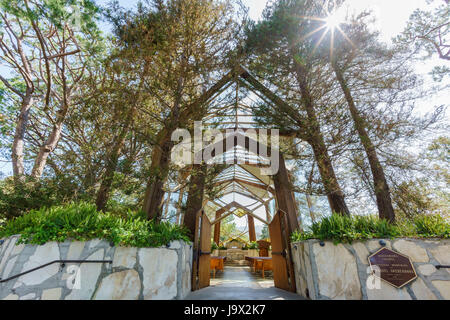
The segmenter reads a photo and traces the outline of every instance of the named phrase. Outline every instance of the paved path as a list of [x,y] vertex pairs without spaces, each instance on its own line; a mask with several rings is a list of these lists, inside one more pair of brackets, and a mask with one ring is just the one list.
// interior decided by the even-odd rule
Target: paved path
[[305,300],[299,295],[285,291],[274,287],[272,279],[263,279],[253,274],[248,266],[225,266],[224,271],[216,273],[216,279],[211,279],[211,286],[207,288],[193,292],[185,300]]

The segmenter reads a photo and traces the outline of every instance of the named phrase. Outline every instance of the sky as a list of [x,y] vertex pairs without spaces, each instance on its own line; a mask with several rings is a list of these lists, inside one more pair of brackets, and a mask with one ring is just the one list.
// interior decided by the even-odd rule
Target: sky
[[[377,27],[381,32],[382,39],[388,40],[393,36],[401,32],[406,24],[406,22],[413,11],[417,8],[426,6],[427,4],[426,0],[347,0],[346,2],[350,8],[358,12],[369,9],[373,11],[378,20]],[[258,20],[260,17],[268,1],[269,0],[243,0],[243,2],[249,9],[249,16],[254,20]],[[127,8],[133,8],[138,1],[136,0],[119,0],[120,5]],[[97,4],[105,4],[109,2],[109,0],[97,0]]]
[[[380,31],[381,41],[390,42],[390,39],[400,33],[404,28],[409,17],[416,8],[428,6],[426,0],[347,0],[347,4],[350,9],[357,13],[369,9],[373,12],[377,20],[375,27]],[[268,0],[243,0],[244,4],[249,7],[249,16],[254,20],[258,20],[261,16],[262,12]],[[428,73],[435,65],[439,63],[438,59],[430,60],[420,64],[417,68],[420,73]],[[11,174],[11,163],[0,162],[0,171],[7,175]],[[119,0],[120,4],[125,7],[130,8],[134,7],[138,1],[128,0]],[[447,103],[447,98],[445,94],[429,102],[433,105],[441,103]],[[246,223],[245,219],[235,219],[239,227],[245,227]],[[97,0],[98,4],[103,5],[109,2],[109,0]],[[109,29],[107,25],[102,25],[102,29],[106,31]],[[257,229],[261,228],[260,222],[256,220]],[[0,72],[5,72],[1,68]]]
[[[360,12],[369,9],[373,10],[374,14],[377,18],[377,27],[381,32],[382,39],[387,40],[394,36],[402,31],[410,15],[415,9],[427,5],[426,0],[347,0],[348,6],[357,12]],[[258,20],[268,0],[244,0],[245,5],[249,7],[249,16],[254,20]]]

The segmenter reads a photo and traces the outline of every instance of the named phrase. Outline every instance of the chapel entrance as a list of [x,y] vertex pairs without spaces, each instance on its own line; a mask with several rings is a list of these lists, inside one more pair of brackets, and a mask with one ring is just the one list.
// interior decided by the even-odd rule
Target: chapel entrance
[[[209,113],[201,119],[201,128],[196,127],[192,130],[204,144],[198,148],[196,143],[188,140],[174,147],[177,153],[183,154],[187,153],[189,158],[194,160],[193,164],[181,166],[178,186],[169,189],[167,200],[169,204],[171,193],[179,193],[178,203],[182,203],[184,191],[187,195],[185,212],[177,214],[177,219],[190,230],[193,243],[192,290],[197,291],[209,287],[216,275],[214,271],[220,270],[222,255],[213,253],[213,245],[221,247],[224,240],[220,238],[221,226],[230,215],[248,218],[248,241],[254,244],[256,240],[255,223],[266,226],[271,249],[263,248],[256,255],[248,254],[243,258],[249,262],[241,268],[237,267],[233,271],[240,272],[246,268],[253,270],[253,275],[247,279],[257,276],[255,271],[259,271],[264,280],[265,270],[270,270],[274,287],[295,293],[295,281],[289,241],[292,232],[299,229],[299,214],[291,183],[290,173],[285,162],[294,159],[294,155],[283,151],[292,149],[294,138],[293,134],[268,127],[261,128],[255,119],[255,108],[262,104],[276,108],[287,108],[286,103],[241,66],[237,66],[209,89],[199,101],[199,107],[204,106]],[[264,250],[270,251],[270,255],[263,254]],[[275,162],[277,168],[272,171]]]
[[[290,248],[290,242],[288,233],[286,232],[288,223],[287,216],[283,211],[278,211],[268,226],[272,248],[270,257],[264,255],[257,257],[245,257],[248,262],[249,269],[255,272],[258,268],[261,272],[263,280],[265,269],[272,271],[274,287],[291,292],[296,292],[295,281],[292,258]],[[197,213],[196,224],[196,231],[193,246],[193,266],[192,289],[194,291],[209,287],[211,282],[211,273],[215,275],[216,261],[222,262],[221,271],[225,270],[223,264],[226,257],[212,257],[211,244],[212,228],[221,222],[216,220],[212,225],[203,209]]]

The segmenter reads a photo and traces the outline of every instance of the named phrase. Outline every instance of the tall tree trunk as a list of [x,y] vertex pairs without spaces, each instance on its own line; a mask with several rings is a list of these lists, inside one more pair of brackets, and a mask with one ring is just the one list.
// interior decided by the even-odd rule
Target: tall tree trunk
[[62,130],[62,123],[56,123],[53,127],[52,131],[47,139],[44,143],[40,148],[33,167],[31,175],[33,178],[38,179],[42,176],[49,154],[55,149],[60,139]]
[[148,183],[144,200],[143,210],[147,215],[148,219],[155,219],[158,223],[161,218],[164,193],[163,186],[169,172],[170,154],[173,144],[171,140],[171,134],[167,134],[168,130],[164,129],[160,133],[157,140],[159,143],[153,147],[151,165],[150,169],[151,173]]
[[133,109],[127,119],[124,127],[117,138],[113,148],[107,158],[106,162],[105,171],[103,176],[101,185],[97,193],[96,201],[97,211],[104,211],[107,203],[109,199],[110,193],[111,188],[114,177],[114,173],[116,172],[119,158],[126,140],[126,137],[130,129],[131,124],[134,113]]
[[293,53],[293,59],[298,82],[302,97],[301,97],[303,105],[307,113],[309,126],[307,134],[308,142],[312,147],[321,177],[324,188],[327,195],[331,210],[336,213],[343,215],[351,215],[345,201],[344,196],[335,174],[333,166],[326,147],[314,106],[313,100],[309,88],[307,81],[308,72],[302,64],[296,59]]
[[202,209],[203,203],[204,192],[206,175],[206,165],[202,164],[203,165],[194,164],[191,172],[191,176],[189,184],[189,189],[187,201],[187,207],[184,218],[184,224],[190,232],[190,237],[192,241],[194,240],[196,215],[198,211]]
[[24,163],[24,139],[28,123],[30,109],[33,104],[33,99],[31,93],[29,89],[27,89],[27,92],[21,103],[21,108],[20,113],[17,120],[16,125],[15,133],[12,148],[12,158],[13,174],[16,180],[22,180],[25,174]]
[[183,188],[179,190],[179,194],[177,202],[176,211],[176,223],[177,225],[181,225],[182,223],[182,210],[181,205],[182,207],[182,202],[184,194],[184,188]]
[[[158,224],[161,219],[164,194],[163,186],[169,173],[170,157],[170,153],[174,144],[171,140],[171,136],[180,124],[180,108],[182,101],[182,96],[184,80],[181,76],[178,79],[174,106],[173,106],[171,114],[167,119],[166,125],[159,133],[157,137],[157,142],[152,152],[151,171],[144,200],[143,211],[146,212],[148,219],[154,219]],[[181,121],[187,121],[187,119],[181,119]]]
[[65,99],[61,103],[61,108],[57,111],[58,115],[51,132],[47,139],[44,143],[40,148],[39,152],[35,160],[31,175],[33,178],[38,179],[42,176],[49,154],[55,149],[60,140],[64,121],[68,111],[70,101]]
[[310,174],[308,178],[307,191],[305,195],[306,195],[306,199],[309,212],[311,220],[314,224],[316,221],[316,219],[313,207],[313,205],[310,192],[311,192],[313,176],[314,172],[314,164],[311,169],[311,170]]
[[339,83],[343,91],[349,107],[350,112],[354,122],[355,127],[358,132],[361,142],[366,152],[372,173],[377,204],[380,218],[389,220],[391,222],[395,222],[395,214],[392,203],[389,187],[385,176],[384,171],[378,158],[376,150],[367,132],[364,119],[360,114],[354,102],[353,98],[345,80],[343,73],[335,60],[332,63],[333,68]]
[[164,202],[164,209],[163,218],[166,219],[168,218],[169,208],[171,201],[171,191],[169,190],[167,194],[167,198]]

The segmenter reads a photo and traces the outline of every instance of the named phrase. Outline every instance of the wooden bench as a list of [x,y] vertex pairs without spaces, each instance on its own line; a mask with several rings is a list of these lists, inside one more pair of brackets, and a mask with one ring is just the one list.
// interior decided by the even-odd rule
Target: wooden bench
[[250,262],[250,266],[252,267],[254,272],[261,271],[262,278],[264,279],[265,277],[264,271],[271,271],[273,270],[272,263],[272,258],[268,257],[246,257],[245,259]]
[[213,278],[215,278],[216,269],[217,270],[221,270],[223,273],[224,269],[224,259],[225,261],[226,257],[218,257],[212,256],[210,260],[210,269],[213,270]]

